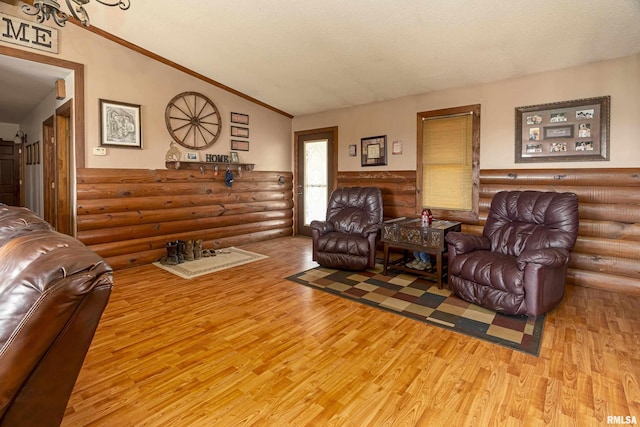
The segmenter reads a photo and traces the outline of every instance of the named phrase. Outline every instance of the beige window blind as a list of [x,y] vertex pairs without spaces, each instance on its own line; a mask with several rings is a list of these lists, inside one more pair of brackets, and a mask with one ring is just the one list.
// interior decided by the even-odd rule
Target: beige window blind
[[473,115],[469,113],[462,115],[428,118],[423,121],[423,150],[422,165],[423,169],[422,206],[430,208],[472,210],[472,153]]

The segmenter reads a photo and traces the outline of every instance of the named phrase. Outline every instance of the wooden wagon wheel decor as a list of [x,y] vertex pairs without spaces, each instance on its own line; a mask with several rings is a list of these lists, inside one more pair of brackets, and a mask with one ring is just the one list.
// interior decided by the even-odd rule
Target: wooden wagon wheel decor
[[165,120],[167,128],[174,141],[184,147],[189,149],[202,150],[214,144],[220,136],[222,127],[221,116],[217,107],[208,97],[196,92],[184,92],[177,95],[168,103],[165,113]]

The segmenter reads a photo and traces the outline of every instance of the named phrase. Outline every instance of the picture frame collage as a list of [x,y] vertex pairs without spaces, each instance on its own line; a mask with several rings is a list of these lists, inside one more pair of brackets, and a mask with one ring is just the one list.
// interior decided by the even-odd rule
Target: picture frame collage
[[35,165],[40,164],[40,142],[38,141],[24,147],[25,157],[25,161],[26,165]]
[[517,107],[515,111],[516,128],[515,143],[515,163],[536,162],[609,160],[609,122],[610,96],[600,97],[522,107]]
[[[231,136],[231,150],[238,151],[249,151],[249,142],[248,138],[250,137],[249,122],[249,115],[235,112],[231,112],[231,123],[232,123],[230,132]],[[236,126],[241,125],[243,126]]]

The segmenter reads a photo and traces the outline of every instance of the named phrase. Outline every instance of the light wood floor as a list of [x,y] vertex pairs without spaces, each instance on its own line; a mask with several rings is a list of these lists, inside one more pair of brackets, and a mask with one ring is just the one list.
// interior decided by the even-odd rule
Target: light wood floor
[[242,246],[271,258],[187,281],[151,265],[116,272],[114,290],[71,397],[62,426],[235,426],[508,426],[533,425],[576,426],[608,425],[608,416],[635,416],[640,424],[640,298],[570,286],[561,306],[547,316],[540,357],[534,357],[352,302],[284,280],[285,277],[317,265],[311,261],[311,240],[297,236]]

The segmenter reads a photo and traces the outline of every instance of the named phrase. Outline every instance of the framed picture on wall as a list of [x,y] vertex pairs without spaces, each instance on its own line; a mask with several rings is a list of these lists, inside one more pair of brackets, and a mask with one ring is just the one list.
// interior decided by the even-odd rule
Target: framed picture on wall
[[235,123],[245,125],[249,125],[249,115],[239,113],[231,112],[231,123]]
[[610,96],[598,97],[515,108],[515,163],[535,162],[609,160],[609,124]]
[[100,145],[105,146],[136,148],[142,149],[141,115],[140,114],[141,106],[139,105],[99,99],[100,111]]
[[231,140],[231,148],[232,150],[243,151],[249,151],[249,141],[243,140]]
[[249,128],[242,127],[236,126],[231,126],[231,136],[235,137],[248,138],[249,136]]
[[387,165],[387,138],[385,134],[384,136],[379,136],[363,138],[361,140],[361,166],[372,166]]

